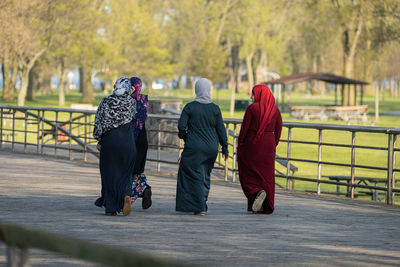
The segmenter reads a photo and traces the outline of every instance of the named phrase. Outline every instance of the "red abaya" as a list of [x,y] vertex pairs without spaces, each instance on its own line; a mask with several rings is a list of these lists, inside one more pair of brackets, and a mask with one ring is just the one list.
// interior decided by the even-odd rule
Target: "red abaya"
[[264,85],[259,85],[254,87],[253,91],[254,95],[254,103],[247,108],[242,124],[239,137],[238,155],[239,178],[244,193],[248,200],[248,210],[251,211],[254,200],[259,191],[264,190],[267,194],[266,198],[264,202],[262,212],[268,214],[272,213],[274,209],[275,179],[275,152],[280,138],[282,126],[282,118],[279,110],[275,105],[275,101],[269,88]]

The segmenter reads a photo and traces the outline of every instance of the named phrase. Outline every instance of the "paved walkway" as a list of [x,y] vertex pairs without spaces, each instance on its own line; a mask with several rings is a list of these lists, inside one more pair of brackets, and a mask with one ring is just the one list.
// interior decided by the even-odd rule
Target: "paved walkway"
[[[93,202],[98,195],[100,187],[99,171],[96,165],[38,156],[0,151],[0,221],[9,222],[106,244],[128,248],[163,257],[206,266],[387,266],[400,266],[400,209],[379,204],[302,194],[296,194],[278,191],[276,195],[276,212],[272,215],[253,215],[245,210],[246,203],[240,188],[237,184],[229,184],[219,181],[213,181],[211,189],[208,214],[203,217],[174,212],[176,179],[172,177],[149,174],[149,181],[153,188],[153,206],[148,210],[142,210],[140,200],[133,205],[133,213],[129,216],[107,217],[103,215],[103,210],[94,206]],[[59,256],[39,250],[32,250],[31,255],[32,266],[92,266],[91,264]],[[0,266],[5,266],[5,245],[0,243]]]

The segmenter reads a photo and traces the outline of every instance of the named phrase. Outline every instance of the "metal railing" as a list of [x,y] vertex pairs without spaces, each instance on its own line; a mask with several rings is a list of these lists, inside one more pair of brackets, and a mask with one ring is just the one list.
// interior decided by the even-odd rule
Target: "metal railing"
[[[327,193],[346,196],[350,198],[370,196],[375,200],[379,200],[379,193],[384,194],[384,202],[393,205],[400,192],[396,185],[400,180],[395,177],[400,170],[400,163],[395,154],[400,150],[397,140],[400,133],[400,128],[339,125],[292,122],[284,122],[281,140],[277,150],[277,161],[276,170],[277,184],[285,183],[284,188],[294,190],[312,191],[318,194]],[[52,154],[85,161],[98,161],[99,154],[95,148],[96,142],[92,135],[95,111],[51,108],[21,107],[0,105],[0,148],[43,154]],[[179,157],[184,145],[177,137],[177,115],[168,115],[150,114],[146,125],[149,137],[149,148],[156,152],[148,157],[148,161],[156,163],[159,172],[162,164],[179,165]],[[217,158],[215,168],[224,181],[238,182],[237,151],[238,136],[242,119],[224,119],[227,132],[230,155],[228,161],[223,160],[220,152]],[[345,188],[345,192],[340,192],[340,187]],[[168,153],[163,158],[162,153]]]
[[7,266],[29,266],[29,249],[40,249],[70,257],[104,265],[117,267],[146,266],[163,266],[167,267],[180,266],[191,266],[191,265],[164,259],[129,250],[99,244],[58,234],[51,233],[43,231],[31,229],[11,224],[0,224],[0,241],[6,242],[7,258]]

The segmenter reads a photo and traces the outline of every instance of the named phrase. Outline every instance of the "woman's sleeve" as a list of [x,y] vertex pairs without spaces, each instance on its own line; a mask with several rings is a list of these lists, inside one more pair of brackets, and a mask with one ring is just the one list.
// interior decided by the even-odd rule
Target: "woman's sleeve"
[[222,149],[222,153],[225,154],[229,154],[228,147],[227,139],[226,128],[225,128],[221,112],[218,106],[217,121],[217,132],[220,145],[221,143]]
[[282,118],[280,113],[278,109],[277,117],[278,116],[276,120],[275,129],[275,140],[276,146],[278,145],[280,140],[282,127]]
[[104,104],[104,98],[100,103],[98,107],[96,112],[94,125],[93,136],[99,142],[101,142],[102,131],[101,124],[101,120],[103,116]]
[[178,124],[178,137],[186,141],[187,132],[188,126],[188,121],[190,117],[190,114],[189,107],[186,105],[183,110],[179,119]]
[[252,113],[250,108],[249,106],[246,110],[241,126],[238,143],[239,141],[239,145],[245,142],[245,141],[249,127],[250,127],[252,119]]

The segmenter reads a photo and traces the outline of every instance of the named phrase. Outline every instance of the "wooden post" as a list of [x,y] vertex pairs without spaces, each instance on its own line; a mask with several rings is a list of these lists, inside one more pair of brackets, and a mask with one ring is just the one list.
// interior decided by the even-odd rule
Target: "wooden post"
[[337,106],[337,102],[338,92],[338,84],[335,84],[335,106]]
[[361,92],[360,105],[363,105],[363,100],[364,90],[364,86],[362,83],[361,88]]
[[353,105],[356,106],[357,106],[357,84],[354,84],[354,98]]
[[344,93],[345,95],[344,88],[344,84],[341,84],[341,106],[344,106],[345,104],[345,98]]

